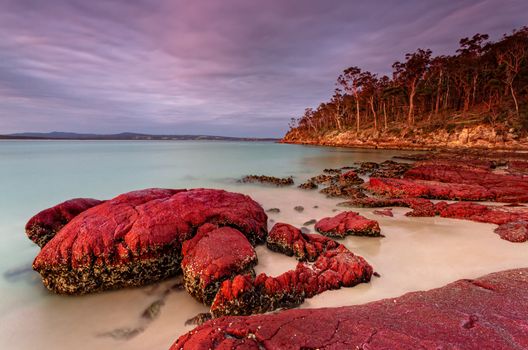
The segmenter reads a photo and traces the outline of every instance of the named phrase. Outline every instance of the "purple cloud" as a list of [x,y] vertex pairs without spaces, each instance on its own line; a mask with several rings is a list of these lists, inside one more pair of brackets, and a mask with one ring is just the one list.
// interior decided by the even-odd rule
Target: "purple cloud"
[[494,38],[524,24],[524,14],[528,12],[528,2],[523,0],[395,1],[355,1],[277,0],[261,2],[242,0],[158,1],[0,0],[0,133],[55,130],[108,133],[126,131],[158,133],[187,133],[257,136],[281,136],[290,118],[300,115],[305,107],[317,105],[331,94],[336,76],[346,67],[355,65],[380,73],[389,73],[391,63],[419,47],[428,47],[438,54],[453,53],[461,37],[481,32],[490,34]]

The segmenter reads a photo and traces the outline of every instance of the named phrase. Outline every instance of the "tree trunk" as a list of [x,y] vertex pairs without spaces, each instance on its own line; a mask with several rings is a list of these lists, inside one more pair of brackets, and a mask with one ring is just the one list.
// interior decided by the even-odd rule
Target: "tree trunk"
[[416,91],[416,82],[413,82],[411,85],[411,89],[409,98],[409,102],[408,121],[409,125],[413,125],[414,123],[414,98]]
[[437,115],[439,111],[440,100],[441,90],[441,85],[442,81],[443,71],[441,71],[440,74],[438,82],[437,91],[436,101],[435,108],[435,115]]
[[513,84],[510,84],[510,89],[511,93],[515,106],[516,110],[516,114],[519,115],[519,108],[517,100],[514,89],[513,88]]
[[384,130],[386,131],[388,129],[387,126],[387,117],[386,108],[386,104],[387,103],[383,102],[383,106],[384,120]]
[[360,130],[360,119],[359,102],[359,97],[357,91],[357,89],[355,89],[354,92],[356,103],[356,130],[358,134]]
[[373,116],[374,124],[374,128],[377,132],[377,115],[374,106],[374,98],[372,95],[370,98],[370,103],[371,109]]

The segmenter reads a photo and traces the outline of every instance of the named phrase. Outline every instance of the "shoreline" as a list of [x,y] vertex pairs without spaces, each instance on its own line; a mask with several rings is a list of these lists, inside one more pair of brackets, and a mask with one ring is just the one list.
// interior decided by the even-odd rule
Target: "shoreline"
[[495,151],[499,152],[504,151],[512,151],[520,153],[528,152],[528,144],[524,146],[514,145],[506,147],[495,147],[473,146],[445,146],[447,145],[439,146],[416,146],[405,144],[394,144],[390,143],[380,144],[373,144],[341,143],[326,142],[310,141],[293,141],[281,140],[276,143],[283,144],[288,144],[299,145],[342,148],[359,149],[364,149],[402,151],[462,151]]

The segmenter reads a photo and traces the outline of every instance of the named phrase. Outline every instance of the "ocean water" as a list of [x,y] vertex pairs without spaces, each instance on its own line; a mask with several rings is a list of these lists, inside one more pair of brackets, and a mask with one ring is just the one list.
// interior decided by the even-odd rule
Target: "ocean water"
[[[26,221],[38,211],[73,197],[111,198],[120,193],[150,187],[190,188],[199,187],[221,188],[249,194],[266,208],[278,207],[282,212],[269,215],[270,223],[282,221],[301,226],[305,221],[335,214],[339,200],[326,198],[317,192],[237,183],[237,179],[248,174],[262,174],[280,176],[293,176],[298,183],[326,168],[347,166],[359,161],[384,161],[403,151],[361,150],[277,144],[264,142],[162,141],[1,141],[0,149],[0,349],[64,349],[74,347],[78,349],[167,349],[176,338],[194,326],[184,324],[186,320],[207,309],[183,291],[171,292],[163,301],[159,316],[150,322],[140,317],[142,313],[152,302],[160,301],[162,293],[175,281],[168,281],[148,287],[114,291],[79,297],[53,295],[43,287],[37,274],[31,270],[31,262],[40,249],[25,237],[24,228]],[[406,292],[438,287],[460,278],[474,278],[486,273],[509,268],[527,266],[528,245],[505,242],[493,233],[494,225],[438,218],[411,218],[404,216],[407,209],[397,207],[394,218],[375,216],[370,209],[357,209],[361,214],[379,221],[385,238],[348,237],[342,241],[352,251],[366,258],[382,276],[367,284],[324,293],[306,301],[301,307],[315,307],[349,305],[400,295]],[[295,260],[270,251],[262,246],[257,248],[259,264],[255,270],[275,275],[294,267]],[[292,208],[302,204],[306,209],[300,214]]]

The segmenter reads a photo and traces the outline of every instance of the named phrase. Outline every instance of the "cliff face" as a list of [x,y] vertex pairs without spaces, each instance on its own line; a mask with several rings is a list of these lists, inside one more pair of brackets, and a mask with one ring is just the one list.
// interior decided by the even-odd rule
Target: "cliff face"
[[513,129],[503,131],[488,125],[478,125],[476,126],[468,126],[458,130],[450,130],[442,129],[428,132],[422,129],[409,131],[389,132],[380,131],[376,132],[371,129],[363,130],[358,133],[354,131],[339,131],[335,130],[313,134],[303,133],[296,129],[290,130],[281,141],[283,143],[306,144],[365,148],[408,149],[466,148],[486,148],[516,150],[528,150],[528,137],[522,136]]

